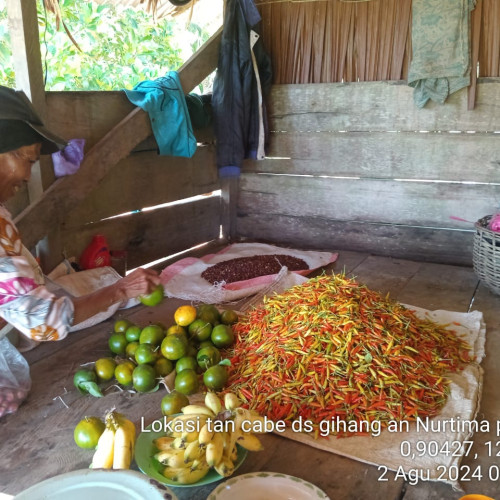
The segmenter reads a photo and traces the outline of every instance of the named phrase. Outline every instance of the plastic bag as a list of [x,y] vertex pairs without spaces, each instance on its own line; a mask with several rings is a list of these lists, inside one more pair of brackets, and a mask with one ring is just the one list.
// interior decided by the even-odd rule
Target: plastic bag
[[31,386],[31,381],[28,362],[9,341],[5,336],[0,341],[0,418],[7,414],[16,412],[19,406],[27,396]]

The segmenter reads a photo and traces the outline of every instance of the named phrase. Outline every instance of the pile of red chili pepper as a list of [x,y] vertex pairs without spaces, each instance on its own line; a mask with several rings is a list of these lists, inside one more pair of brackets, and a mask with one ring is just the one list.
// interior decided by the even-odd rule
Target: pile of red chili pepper
[[236,341],[230,354],[232,363],[228,385],[247,405],[274,420],[283,420],[288,423],[300,417],[311,421],[317,427],[323,419],[370,421],[378,420],[383,425],[392,420],[411,420],[436,415],[445,402],[449,391],[448,373],[458,371],[471,361],[469,345],[449,327],[418,318],[413,311],[342,275],[322,275],[290,289],[284,293],[265,298],[263,303],[250,311],[234,326]]

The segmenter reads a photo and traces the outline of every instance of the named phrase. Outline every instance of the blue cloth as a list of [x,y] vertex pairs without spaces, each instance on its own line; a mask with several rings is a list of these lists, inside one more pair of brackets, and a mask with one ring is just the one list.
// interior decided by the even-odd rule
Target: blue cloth
[[158,145],[160,155],[166,155],[186,157],[192,157],[196,151],[197,145],[180,80],[176,71],[169,71],[165,76],[151,81],[147,80],[139,83],[131,90],[124,89],[129,100],[135,105],[141,108],[149,114],[154,135]]

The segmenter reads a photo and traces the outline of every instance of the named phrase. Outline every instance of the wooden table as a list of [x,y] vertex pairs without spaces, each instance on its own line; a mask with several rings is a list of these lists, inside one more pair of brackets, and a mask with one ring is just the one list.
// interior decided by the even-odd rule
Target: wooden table
[[[88,468],[93,452],[78,448],[73,441],[73,431],[77,422],[86,415],[102,416],[113,406],[140,425],[141,421],[147,424],[161,416],[160,401],[165,392],[138,394],[111,388],[102,399],[84,396],[77,392],[72,383],[73,375],[80,365],[108,355],[107,340],[117,317],[125,317],[142,326],[155,321],[173,324],[173,311],[185,301],[167,298],[160,306],[150,308],[139,306],[119,312],[115,317],[97,326],[72,334],[64,341],[46,343],[24,354],[31,366],[32,388],[28,398],[16,413],[0,420],[0,492],[13,495],[44,479],[69,471]],[[495,453],[500,452],[500,437],[496,435],[496,423],[500,416],[500,297],[493,294],[480,284],[470,268],[406,261],[352,252],[341,252],[338,261],[330,267],[337,272],[345,270],[373,289],[381,291],[402,302],[430,309],[443,309],[462,312],[478,310],[483,312],[487,328],[486,339],[486,356],[482,364],[485,372],[483,394],[479,418],[489,420],[493,427],[490,434],[480,434],[475,438],[474,455],[464,459],[462,463],[473,468],[481,466],[484,479],[461,483],[467,493],[479,493],[500,499],[500,478],[496,481],[488,479],[488,471],[500,464],[497,456],[489,456],[485,442],[492,441]],[[249,454],[236,474],[258,471],[280,472],[300,477],[315,484],[326,492],[332,500],[357,500],[364,498],[379,500],[458,500],[463,494],[440,482],[420,482],[413,486],[389,472],[389,481],[382,482],[377,468],[305,445],[274,434],[263,436],[264,451]],[[175,488],[179,499],[204,500],[217,483],[197,488]]]

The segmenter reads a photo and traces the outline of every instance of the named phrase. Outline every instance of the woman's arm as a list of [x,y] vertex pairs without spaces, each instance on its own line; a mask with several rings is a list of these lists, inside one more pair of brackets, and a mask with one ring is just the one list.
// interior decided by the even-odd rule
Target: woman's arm
[[152,292],[155,287],[160,283],[160,279],[156,272],[148,269],[139,268],[115,283],[87,295],[72,299],[74,306],[74,313],[73,324],[76,325],[100,312],[107,310],[111,305]]

